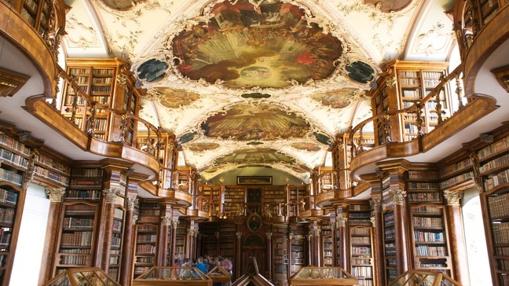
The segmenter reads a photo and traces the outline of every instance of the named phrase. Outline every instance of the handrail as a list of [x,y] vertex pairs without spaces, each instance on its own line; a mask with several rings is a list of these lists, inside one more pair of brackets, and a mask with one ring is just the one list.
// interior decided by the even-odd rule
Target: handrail
[[[426,96],[412,105],[408,107],[401,109],[383,112],[362,121],[351,130],[348,140],[350,145],[352,146],[351,150],[352,160],[357,154],[364,152],[362,141],[363,136],[362,131],[367,124],[376,120],[384,120],[384,126],[387,126],[390,118],[404,113],[415,114],[418,132],[419,137],[423,135],[422,126],[424,121],[422,117],[422,110],[427,102],[436,98],[436,111],[438,119],[438,127],[445,121],[442,115],[442,107],[440,103],[440,94],[443,89],[451,80],[456,79],[456,92],[458,103],[458,109],[450,113],[454,113],[464,108],[463,98],[464,98],[461,75],[463,72],[463,64],[461,64],[447,75],[442,77],[436,87]],[[384,134],[385,142],[375,142],[375,146],[382,145],[382,143],[388,143],[392,142],[388,128],[384,128]],[[359,143],[357,147],[353,141],[357,136]]]

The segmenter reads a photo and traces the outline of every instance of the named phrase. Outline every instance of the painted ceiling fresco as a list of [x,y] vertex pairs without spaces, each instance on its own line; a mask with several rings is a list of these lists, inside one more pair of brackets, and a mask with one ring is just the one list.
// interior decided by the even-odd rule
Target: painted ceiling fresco
[[150,94],[156,99],[164,106],[170,108],[177,108],[181,107],[186,106],[196,101],[200,98],[199,94],[180,89],[173,89],[165,87],[158,87],[151,89],[147,92]]
[[365,3],[374,5],[377,8],[386,13],[399,11],[407,7],[412,1],[413,0],[364,0]]
[[240,104],[236,105],[224,112],[219,113],[208,118],[201,126],[204,131],[204,136],[226,139],[231,139],[244,141],[259,140],[271,140],[306,137],[310,130],[310,125],[305,119],[295,113],[284,111],[280,107],[266,103],[258,104]]
[[342,43],[329,33],[325,33],[316,23],[308,23],[304,16],[304,10],[295,5],[274,1],[266,1],[256,5],[246,0],[239,0],[233,4],[227,0],[214,6],[205,23],[201,22],[182,32],[173,39],[172,45],[174,56],[179,59],[178,70],[185,76],[194,80],[204,79],[211,84],[221,80],[227,87],[270,87],[279,88],[289,86],[292,81],[304,83],[311,79],[316,80],[324,79],[331,75],[335,68],[335,62],[342,54]]
[[272,149],[264,148],[255,148],[253,149],[245,149],[236,151],[233,153],[223,157],[219,158],[214,161],[214,165],[231,164],[245,164],[249,165],[258,164],[264,164],[269,165],[277,163],[281,163],[291,165],[297,162],[295,159],[285,154],[276,151]]
[[385,62],[400,58],[446,60],[453,41],[450,32],[451,22],[443,12],[448,9],[442,4],[447,1],[391,0],[177,0],[65,0],[72,8],[67,15],[67,35],[64,41],[66,55],[70,57],[118,57],[132,63],[132,71],[137,77],[139,86],[147,89],[147,94],[142,101],[141,117],[161,128],[174,132],[184,152],[186,163],[211,176],[244,165],[237,161],[215,165],[216,160],[237,154],[243,150],[268,149],[278,157],[281,153],[295,161],[272,162],[270,166],[293,174],[304,180],[309,177],[308,170],[324,163],[326,151],[335,135],[371,116],[370,101],[365,95]]

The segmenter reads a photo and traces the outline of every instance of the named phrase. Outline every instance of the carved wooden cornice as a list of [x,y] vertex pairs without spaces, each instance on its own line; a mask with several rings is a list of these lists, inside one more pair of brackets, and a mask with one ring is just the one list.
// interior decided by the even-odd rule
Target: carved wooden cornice
[[29,76],[9,70],[4,68],[0,68],[0,97],[11,97],[18,92],[21,88],[28,80]]

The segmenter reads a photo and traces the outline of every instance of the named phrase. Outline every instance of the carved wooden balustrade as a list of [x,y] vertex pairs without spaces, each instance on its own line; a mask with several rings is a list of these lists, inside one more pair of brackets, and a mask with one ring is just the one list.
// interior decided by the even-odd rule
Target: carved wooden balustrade
[[[456,69],[440,79],[435,88],[426,96],[412,105],[398,110],[387,110],[361,122],[354,127],[349,135],[349,143],[352,147],[350,151],[352,160],[351,165],[353,171],[364,165],[390,157],[403,157],[417,154],[428,150],[449,137],[494,109],[494,99],[474,96],[467,97],[464,92],[463,85],[463,65],[459,65]],[[404,126],[396,126],[402,130],[390,130],[395,127],[389,123],[394,118],[405,118],[399,122],[411,119],[417,127],[417,134],[412,137],[403,137],[403,140],[393,140],[392,134],[401,134]],[[434,129],[423,129],[424,115],[423,106],[433,102],[436,112],[436,118],[437,124]],[[456,104],[452,105],[445,116],[440,103],[440,94],[446,88],[453,88]],[[383,133],[374,136],[375,140],[374,144],[364,139],[367,133],[371,139],[375,130],[374,126],[383,126],[376,131]]]
[[[454,29],[457,37],[462,57],[465,57],[473,43],[486,26],[489,23],[494,19],[501,10],[505,9],[509,2],[506,0],[467,0],[465,1],[457,1],[455,5],[454,14],[455,25]],[[500,28],[507,26],[507,22],[505,22]]]

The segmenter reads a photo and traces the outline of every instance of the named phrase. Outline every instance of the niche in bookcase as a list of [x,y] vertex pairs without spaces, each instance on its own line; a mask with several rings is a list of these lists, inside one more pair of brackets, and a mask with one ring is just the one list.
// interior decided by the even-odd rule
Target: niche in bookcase
[[334,233],[334,227],[329,220],[321,220],[321,230],[322,256],[323,266],[334,266],[335,247],[334,240],[335,240]]
[[[438,182],[439,174],[435,171],[430,169],[419,171],[409,171],[407,187],[407,200],[409,204],[410,213],[413,255],[414,259],[413,263],[415,269],[425,269],[445,272],[452,277],[452,260],[450,252],[449,236],[446,212],[441,186]],[[463,166],[464,163],[459,162],[459,166]]]
[[31,150],[10,134],[0,131],[0,285],[8,285],[13,262],[19,229],[26,191],[24,190],[23,181],[30,164],[31,154]]
[[478,151],[479,165],[479,170],[483,180],[483,185],[485,192],[481,196],[485,218],[485,225],[488,235],[488,249],[490,256],[493,281],[495,285],[509,285],[509,177],[509,135],[505,135],[500,138],[496,138],[495,142],[483,148]]
[[122,258],[121,253],[122,249],[124,225],[125,213],[125,209],[121,206],[117,205],[113,211],[112,232],[110,245],[108,265],[108,275],[114,280],[119,282],[120,268]]
[[62,220],[58,244],[58,252],[56,256],[56,272],[54,276],[70,267],[88,267],[93,266],[93,261],[95,254],[95,236],[97,229],[98,212],[99,208],[97,204],[84,202],[64,202],[62,210]]
[[350,260],[351,274],[357,278],[360,286],[374,286],[374,273],[373,236],[373,230],[371,220],[371,208],[369,202],[361,202],[353,204],[349,205],[348,218],[348,230]]
[[390,188],[390,177],[385,177],[382,182],[382,205],[383,209],[382,213],[383,225],[383,244],[384,256],[383,265],[385,273],[385,283],[388,284],[398,276],[398,263],[396,255],[397,251],[396,244],[395,210],[393,195]]
[[[122,137],[122,133],[119,129],[121,117],[113,114],[108,110],[113,109],[131,115],[137,115],[139,108],[139,99],[140,91],[135,88],[135,82],[133,77],[126,75],[125,67],[125,63],[115,58],[111,59],[67,59],[67,72],[75,81],[78,86],[80,92],[89,96],[92,100],[96,102],[96,116],[93,127],[94,131],[94,137],[103,140],[119,141]],[[77,96],[77,91],[73,89],[70,83],[66,83],[64,87],[62,102],[62,113],[67,119],[72,119],[74,109],[74,124],[84,131],[86,131],[86,123],[91,113],[91,106],[83,97]],[[127,138],[124,142],[133,144],[134,132],[136,128],[136,124],[135,120],[131,120],[126,131]],[[123,78],[122,83],[116,80],[119,77]],[[76,106],[76,110],[72,107]]]
[[157,265],[159,236],[160,228],[160,223],[162,212],[160,203],[156,200],[142,200],[139,205],[139,217],[136,228],[136,240],[134,274],[136,278],[138,276],[150,268]]
[[306,230],[303,224],[291,224],[290,227],[291,238],[290,241],[290,276],[292,276],[296,273],[303,267],[307,265],[308,261],[308,256],[306,234]]

